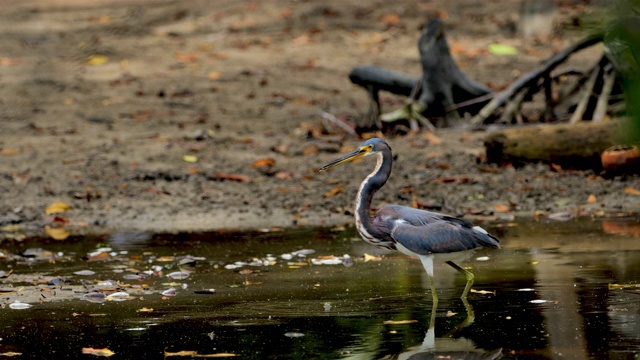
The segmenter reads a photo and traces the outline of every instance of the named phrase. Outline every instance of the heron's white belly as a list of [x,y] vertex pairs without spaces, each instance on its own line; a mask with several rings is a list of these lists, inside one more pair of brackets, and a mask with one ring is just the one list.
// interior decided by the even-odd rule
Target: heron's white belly
[[[469,250],[461,251],[449,253],[434,253],[429,255],[433,255],[435,260],[441,262],[452,261],[456,262],[458,261],[462,262],[468,259],[472,256],[476,249]],[[419,257],[420,255],[413,252],[405,247],[400,243],[396,243],[396,249],[402,253],[409,256],[415,257]]]

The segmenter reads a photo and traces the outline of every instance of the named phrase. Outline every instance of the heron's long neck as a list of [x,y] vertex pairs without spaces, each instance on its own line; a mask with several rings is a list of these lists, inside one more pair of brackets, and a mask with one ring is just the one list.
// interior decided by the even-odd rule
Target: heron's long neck
[[368,233],[372,233],[372,220],[370,211],[372,200],[375,194],[386,182],[390,175],[392,160],[390,152],[381,152],[376,154],[377,156],[377,162],[375,170],[363,181],[360,187],[356,198],[355,213],[356,223],[361,225]]

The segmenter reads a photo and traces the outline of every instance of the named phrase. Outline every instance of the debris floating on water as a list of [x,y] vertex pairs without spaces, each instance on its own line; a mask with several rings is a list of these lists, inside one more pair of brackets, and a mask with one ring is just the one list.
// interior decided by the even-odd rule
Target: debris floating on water
[[179,272],[173,272],[167,275],[167,277],[171,277],[170,278],[179,280],[188,278],[190,275],[190,273],[182,271],[177,271]]
[[288,332],[284,334],[286,337],[295,338],[302,337],[306,335],[304,333],[296,332]]
[[9,306],[11,309],[18,310],[22,310],[30,308],[32,305],[27,303],[23,303],[17,300],[16,301],[10,304]]
[[203,290],[195,290],[194,293],[197,294],[202,294],[207,295],[214,294],[216,290],[214,289],[205,289]]
[[94,271],[88,270],[80,270],[82,271],[78,271],[74,272],[75,275],[79,275],[86,276],[94,275],[95,273]]
[[79,299],[95,303],[101,303],[105,301],[106,301],[106,295],[100,292],[93,292],[85,294]]
[[177,292],[175,288],[171,288],[162,292],[162,295],[165,296],[176,296],[177,294]]
[[123,301],[128,300],[130,299],[130,295],[128,293],[124,292],[116,292],[111,294],[106,297],[106,300],[113,301]]

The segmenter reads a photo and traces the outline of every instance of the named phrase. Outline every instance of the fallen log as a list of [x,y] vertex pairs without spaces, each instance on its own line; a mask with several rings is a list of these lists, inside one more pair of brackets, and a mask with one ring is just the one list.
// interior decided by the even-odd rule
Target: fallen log
[[491,163],[505,164],[510,163],[516,166],[532,162],[541,162],[558,165],[565,169],[592,169],[597,172],[603,170],[600,157],[603,151],[615,144],[620,122],[614,121],[607,122],[584,122],[573,124],[542,124],[530,126],[523,126],[499,130],[491,133],[485,138],[484,144],[486,151],[487,161]]

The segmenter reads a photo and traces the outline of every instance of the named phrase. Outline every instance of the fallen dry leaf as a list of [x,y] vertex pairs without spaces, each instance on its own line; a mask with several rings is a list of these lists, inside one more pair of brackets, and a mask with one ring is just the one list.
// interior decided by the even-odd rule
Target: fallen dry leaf
[[86,258],[86,261],[100,261],[107,260],[111,257],[110,256],[107,252],[100,252],[99,254]]
[[605,233],[611,234],[632,235],[630,236],[640,237],[640,224],[636,222],[617,221],[614,219],[605,219],[602,223],[602,228]]
[[0,57],[0,67],[8,66],[12,66],[20,64],[20,60],[16,58],[2,57]]
[[70,232],[64,228],[54,228],[47,225],[45,228],[45,232],[52,238],[55,240],[63,240],[67,239],[70,235]]
[[344,188],[346,185],[346,183],[343,183],[333,188],[326,192],[323,196],[324,198],[328,198],[336,195],[342,192]]
[[69,220],[66,218],[62,216],[54,216],[52,220],[50,221],[53,223],[65,224],[69,223]]
[[194,167],[190,167],[186,169],[187,174],[192,175],[196,175],[201,173],[202,171],[203,170],[198,167],[192,166]]
[[212,71],[208,73],[207,78],[210,80],[217,80],[221,78],[221,73],[217,71]]
[[470,181],[470,178],[469,178],[465,176],[451,176],[449,177],[445,177],[439,178],[434,181],[437,183],[453,183],[455,182],[466,183]]
[[386,25],[389,27],[393,27],[397,26],[401,23],[401,19],[399,15],[394,13],[390,13],[392,14],[387,14],[383,16],[380,20],[382,24]]
[[189,53],[179,51],[175,52],[175,59],[182,63],[194,63],[198,61],[198,54],[194,53]]
[[597,197],[595,195],[591,194],[590,194],[587,199],[587,202],[592,204],[597,202]]
[[631,187],[627,187],[624,189],[624,193],[632,195],[640,195],[640,190]]
[[293,180],[293,176],[290,173],[286,172],[279,172],[274,176],[278,179],[283,180]]
[[319,152],[318,146],[314,144],[310,145],[308,145],[304,147],[303,152],[303,156],[310,156],[317,155]]
[[90,348],[82,348],[82,353],[84,354],[88,354],[92,355],[99,356],[109,357],[116,354],[107,348],[100,349]]
[[273,167],[274,166],[276,162],[274,159],[270,158],[263,158],[255,161],[252,165],[253,168],[269,167]]
[[426,132],[425,134],[424,132],[423,138],[428,141],[429,145],[437,145],[441,143],[443,141],[433,133],[431,132]]
[[60,201],[50,204],[45,210],[45,214],[49,215],[50,214],[60,213],[65,212],[71,209],[71,206],[64,202]]
[[292,40],[292,45],[295,46],[299,46],[308,44],[312,42],[312,41],[309,35],[307,34],[303,34],[297,37]]
[[494,206],[494,210],[497,212],[507,212],[510,210],[509,206],[502,204],[495,204]]
[[13,155],[18,154],[18,151],[14,149],[0,149],[0,155]]
[[236,174],[231,174],[223,173],[217,172],[219,173],[210,174],[208,177],[209,179],[214,180],[224,181],[224,180],[240,182],[250,182],[251,180],[248,176]]

